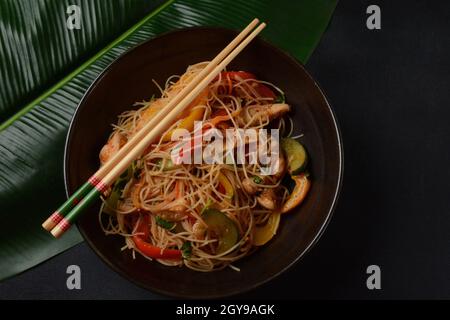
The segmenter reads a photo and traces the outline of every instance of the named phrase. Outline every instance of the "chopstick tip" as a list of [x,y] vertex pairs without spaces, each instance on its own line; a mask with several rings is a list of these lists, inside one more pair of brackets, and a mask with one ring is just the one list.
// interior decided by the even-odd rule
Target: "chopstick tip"
[[47,231],[49,232],[52,228],[51,227],[47,222],[45,222],[41,224],[42,228]]
[[71,224],[72,223],[64,218],[49,232],[56,238],[58,238],[62,235],[70,228]]
[[47,231],[50,232],[63,218],[63,216],[57,211],[56,211],[42,223],[42,227]]
[[63,232],[60,228],[56,227],[54,228],[49,232],[54,236],[52,237],[59,238],[63,233]]

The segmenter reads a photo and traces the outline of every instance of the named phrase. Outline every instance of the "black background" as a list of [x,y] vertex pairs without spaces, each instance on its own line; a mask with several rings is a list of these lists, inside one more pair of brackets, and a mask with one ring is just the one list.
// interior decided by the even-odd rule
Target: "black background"
[[[321,85],[335,110],[343,135],[345,163],[344,184],[337,210],[322,239],[300,263],[270,283],[236,298],[289,298],[366,299],[419,298],[423,299],[450,298],[450,183],[450,93],[450,1],[340,1],[328,30],[307,65],[308,69]],[[21,275],[0,283],[0,298],[47,298],[90,299],[99,298],[144,299],[164,298],[135,286],[113,272],[84,244],[80,245]],[[72,264],[80,265],[82,272],[82,289],[69,291],[66,287],[66,267]],[[381,30],[367,30],[366,25],[366,9],[369,4],[378,4],[381,8]],[[381,267],[381,290],[367,290],[366,285],[366,267],[373,264]]]

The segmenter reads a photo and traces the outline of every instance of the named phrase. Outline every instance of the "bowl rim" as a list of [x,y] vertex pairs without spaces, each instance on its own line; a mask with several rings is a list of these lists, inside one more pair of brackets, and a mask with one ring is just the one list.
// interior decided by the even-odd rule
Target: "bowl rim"
[[[282,55],[301,68],[316,87],[323,98],[327,108],[330,113],[335,134],[337,139],[338,159],[339,163],[338,168],[337,185],[334,192],[333,198],[325,218],[320,228],[314,237],[303,251],[288,264],[270,276],[249,286],[244,287],[240,287],[222,294],[203,294],[188,295],[149,286],[137,279],[135,279],[119,268],[99,251],[91,240],[77,222],[76,224],[78,230],[92,251],[94,251],[101,261],[125,279],[134,284],[151,292],[169,297],[181,298],[212,299],[223,298],[246,293],[259,287],[266,284],[291,268],[301,260],[319,241],[331,220],[334,212],[342,189],[344,166],[344,151],[341,131],[337,119],[336,115],[327,97],[316,80],[311,75],[307,70],[303,63],[287,52],[281,49],[259,36],[256,39],[273,50]],[[118,64],[131,52],[152,41],[161,38],[174,34],[202,30],[225,32],[232,34],[239,32],[228,28],[209,26],[193,26],[164,32],[131,47],[121,54],[106,66],[89,86],[83,95],[76,108],[72,116],[67,133],[64,147],[63,170],[66,197],[70,197],[68,178],[68,148],[70,144],[73,132],[74,124],[76,124],[79,114],[80,108],[96,86],[114,65]]]

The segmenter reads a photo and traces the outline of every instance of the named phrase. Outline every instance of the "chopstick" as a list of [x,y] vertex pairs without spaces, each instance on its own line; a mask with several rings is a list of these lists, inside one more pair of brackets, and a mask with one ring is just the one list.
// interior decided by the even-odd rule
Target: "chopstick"
[[[80,194],[85,197],[76,205],[70,198],[67,202],[71,210],[70,212],[63,204],[64,212],[68,212],[64,218],[59,210],[57,219],[50,219],[53,223],[57,220],[60,220],[51,231],[53,236],[58,237],[63,234],[83,211],[88,206],[114,182],[118,177],[146,148],[151,143],[175,121],[180,112],[190,104],[200,92],[244,49],[265,27],[265,23],[260,24],[250,35],[243,39],[253,28],[259,21],[256,19],[227,46],[203,71],[199,74],[198,79],[201,74],[204,78],[195,85],[187,86],[185,92],[189,92],[183,98],[181,93],[174,98],[163,111],[159,112],[145,127],[138,132],[139,136],[138,142],[134,146],[127,148],[127,152],[121,152],[120,160],[113,165],[109,166],[109,173],[106,169],[101,173],[105,175],[99,178],[98,172],[87,182],[90,186],[90,191],[84,184],[71,198],[79,199]],[[172,110],[167,115],[167,110],[173,106]],[[148,132],[145,128],[149,128]]]
[[52,230],[74,206],[82,200],[85,195],[94,188],[97,183],[102,180],[109,171],[116,166],[119,161],[129,152],[135,147],[137,143],[145,137],[153,127],[161,121],[167,113],[181,101],[181,99],[194,89],[197,84],[219,63],[252,31],[259,22],[256,17],[252,22],[237,35],[210,63],[184,88],[159,112],[140,130],[110,159],[95,173],[52,214],[41,226],[48,231]]

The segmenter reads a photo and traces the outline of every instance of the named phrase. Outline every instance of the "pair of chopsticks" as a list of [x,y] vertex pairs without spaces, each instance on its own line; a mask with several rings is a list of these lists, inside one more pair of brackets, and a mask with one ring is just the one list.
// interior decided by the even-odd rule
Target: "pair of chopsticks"
[[151,143],[174,123],[177,117],[198,95],[210,82],[214,80],[225,67],[260,33],[266,27],[265,23],[259,24],[259,19],[254,19],[248,26],[225,47],[208,65],[159,112],[142,128],[110,159],[62,205],[42,224],[43,228],[50,232],[53,236],[57,238],[67,231],[81,213],[113,184],[116,179],[127,169],[134,160],[138,158]]

